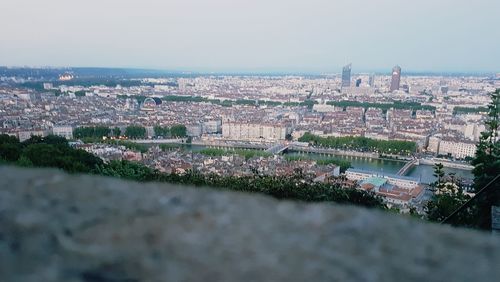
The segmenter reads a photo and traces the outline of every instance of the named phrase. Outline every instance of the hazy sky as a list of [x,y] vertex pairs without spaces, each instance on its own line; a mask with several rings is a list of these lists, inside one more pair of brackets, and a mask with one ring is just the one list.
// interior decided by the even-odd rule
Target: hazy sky
[[353,62],[353,72],[390,70],[395,64],[401,65],[404,71],[449,71],[466,72],[485,71],[500,72],[500,0],[234,0],[0,0],[0,65],[135,67],[199,71],[260,71],[339,72],[342,65]]

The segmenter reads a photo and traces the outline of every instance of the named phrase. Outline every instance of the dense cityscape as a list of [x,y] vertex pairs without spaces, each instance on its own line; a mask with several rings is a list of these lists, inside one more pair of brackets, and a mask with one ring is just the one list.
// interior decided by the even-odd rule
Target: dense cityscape
[[355,74],[351,64],[344,67],[339,75],[205,75],[159,74],[124,77],[110,71],[99,78],[99,73],[84,76],[79,69],[44,69],[2,68],[0,72],[0,133],[16,137],[22,142],[36,136],[58,135],[66,138],[74,148],[86,150],[107,162],[115,160],[135,161],[164,173],[184,174],[191,171],[222,176],[248,176],[256,174],[275,176],[292,176],[299,170],[314,182],[334,183],[375,193],[383,198],[386,204],[407,212],[411,209],[421,212],[433,193],[428,185],[436,180],[432,165],[443,164],[446,172],[456,175],[461,187],[470,191],[472,181],[470,160],[475,156],[477,142],[485,128],[490,94],[500,87],[500,75],[478,76],[450,75],[404,75],[401,67],[395,66],[390,74]]
[[206,281],[210,282],[257,281],[289,282],[356,281],[385,282],[500,281],[500,29],[497,24],[500,1],[402,0],[251,0],[147,0],[25,1],[3,0],[0,10],[0,201],[0,282],[62,281],[75,282]]

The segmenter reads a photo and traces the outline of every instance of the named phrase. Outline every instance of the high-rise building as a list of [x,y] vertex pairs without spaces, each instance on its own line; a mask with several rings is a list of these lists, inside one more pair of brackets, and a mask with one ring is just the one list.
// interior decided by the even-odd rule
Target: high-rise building
[[400,86],[401,68],[402,67],[396,66],[392,69],[392,75],[390,91],[392,92],[398,90],[399,90]]
[[362,79],[360,78],[359,77],[356,81],[356,87],[360,87],[361,83],[362,83]]
[[374,84],[375,75],[373,74],[369,76],[369,83],[368,83],[371,88],[372,86],[373,88]]
[[342,72],[342,82],[341,86],[344,87],[350,87],[351,83],[351,70],[352,64],[347,64],[349,65],[344,66]]

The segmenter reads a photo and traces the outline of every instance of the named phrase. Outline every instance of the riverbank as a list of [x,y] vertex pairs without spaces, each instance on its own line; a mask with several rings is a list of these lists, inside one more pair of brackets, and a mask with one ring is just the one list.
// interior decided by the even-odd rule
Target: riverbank
[[431,165],[433,166],[438,163],[444,164],[443,165],[443,167],[449,168],[453,168],[458,169],[471,171],[475,168],[471,165],[462,163],[448,161],[448,160],[434,158],[432,159],[419,159],[419,164],[427,165]]
[[[312,159],[321,159],[327,157],[333,158],[350,162],[353,168],[369,170],[384,174],[396,174],[404,167],[408,160],[407,159],[385,158],[375,153],[349,151],[321,148],[295,146],[293,144],[285,154],[292,157],[295,156],[302,157],[306,155]],[[237,141],[228,142],[195,140],[191,143],[184,143],[177,138],[177,142],[170,140],[167,145],[177,144],[190,151],[198,152],[207,148],[232,149],[265,150],[273,144],[269,143],[235,142]],[[433,166],[435,162],[429,160],[419,161],[419,165],[415,165],[408,169],[404,175],[418,178],[424,183],[431,183],[435,181],[433,174]],[[466,179],[473,179],[471,171],[472,167],[452,163],[447,161],[445,167],[445,173],[453,173]],[[158,142],[150,142],[150,145],[159,145]],[[444,162],[438,158],[439,162]]]
[[366,158],[383,160],[387,160],[404,162],[412,160],[412,158],[403,156],[399,156],[393,155],[389,157],[384,157],[377,153],[352,151],[336,149],[325,148],[311,147],[291,146],[288,151],[295,152],[300,152],[320,154],[341,156],[345,156]]
[[[226,148],[249,149],[253,149],[264,150],[272,147],[273,143],[267,143],[263,142],[261,143],[236,141],[216,141],[194,140],[190,143],[186,143],[187,139],[144,139],[142,140],[130,140],[133,142],[143,144],[180,144],[184,145],[189,144],[197,146],[204,146],[208,148]],[[398,155],[385,155],[381,156],[380,154],[372,152],[363,152],[338,149],[307,146],[299,146],[291,144],[288,148],[288,151],[293,152],[300,152],[340,156],[362,157],[363,158],[380,159],[400,161],[408,161],[413,159],[411,157]]]

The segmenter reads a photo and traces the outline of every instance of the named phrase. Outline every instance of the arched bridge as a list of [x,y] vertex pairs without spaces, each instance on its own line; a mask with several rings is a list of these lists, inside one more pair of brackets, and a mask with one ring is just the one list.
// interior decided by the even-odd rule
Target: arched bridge
[[396,174],[402,176],[406,174],[409,169],[415,165],[418,165],[418,159],[413,159],[405,164]]
[[278,154],[280,154],[287,150],[288,150],[289,146],[288,144],[278,143],[274,145],[265,151],[275,155]]

